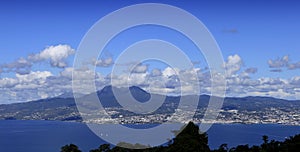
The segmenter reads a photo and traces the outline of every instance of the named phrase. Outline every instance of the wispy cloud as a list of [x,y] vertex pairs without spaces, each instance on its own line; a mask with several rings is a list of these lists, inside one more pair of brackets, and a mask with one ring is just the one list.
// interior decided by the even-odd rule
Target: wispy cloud
[[108,58],[104,58],[94,61],[94,64],[98,67],[109,67],[113,65],[114,63],[113,58],[111,57],[106,57]]
[[134,73],[146,73],[148,70],[148,66],[149,65],[140,63],[138,64],[135,66],[134,65],[131,72]]
[[259,70],[256,68],[247,68],[245,71],[246,73],[253,74],[257,72]]
[[295,63],[292,63],[290,60],[289,56],[287,55],[284,56],[273,60],[269,60],[268,62],[269,68],[271,68],[270,72],[283,72],[283,69],[287,69],[291,70],[300,69],[300,61]]
[[19,74],[26,74],[30,73],[31,67],[32,67],[32,63],[26,59],[22,58],[19,58],[19,59],[11,63],[4,64],[0,65],[0,72],[1,70],[0,74],[2,72],[8,73],[9,72],[15,72]]
[[270,72],[282,72],[284,70],[280,69],[271,69]]
[[238,29],[234,28],[230,28],[232,29],[225,29],[221,31],[224,33],[236,34],[239,33]]
[[287,56],[283,56],[282,58],[278,58],[273,60],[270,59],[268,62],[269,67],[272,68],[281,68],[286,67],[289,63],[289,56],[285,55]]
[[292,70],[296,69],[300,69],[300,60],[299,62],[293,63],[288,64],[288,69]]

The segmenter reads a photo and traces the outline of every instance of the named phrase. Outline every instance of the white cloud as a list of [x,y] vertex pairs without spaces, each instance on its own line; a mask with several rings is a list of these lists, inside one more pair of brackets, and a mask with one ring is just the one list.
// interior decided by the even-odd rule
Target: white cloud
[[132,73],[128,79],[128,84],[132,86],[136,86],[143,85],[147,84],[147,77],[145,77],[149,74],[145,73]]
[[180,70],[176,68],[166,67],[168,68],[166,68],[162,71],[162,75],[165,77],[169,77],[173,75],[178,75],[178,74]]
[[146,73],[148,69],[148,65],[146,65],[139,63],[141,64],[137,64],[137,65],[133,67],[132,71],[129,72],[136,73]]
[[38,96],[39,94],[40,98],[44,99],[49,97],[48,93],[47,92],[39,91],[38,92]]
[[278,58],[274,60],[269,60],[268,63],[270,68],[281,68],[287,66],[289,62],[289,56],[285,55],[287,56],[283,56],[282,58]]
[[52,73],[48,71],[39,71],[35,72],[31,72],[28,74],[24,75],[16,74],[16,76],[17,80],[21,83],[28,82],[33,82],[34,80],[38,80],[41,82],[39,83],[45,82],[46,78],[53,75],[52,74]]
[[4,64],[4,66],[2,67],[9,68],[26,68],[31,66],[31,63],[25,59],[23,58],[19,58],[19,59],[14,62],[13,62],[9,64]]
[[30,68],[32,67],[32,63],[28,61],[29,60],[23,58],[19,58],[19,59],[11,63],[5,64],[0,65],[0,73],[3,72],[7,72],[5,73],[11,72],[15,72],[19,74],[27,74],[29,73],[31,69]]
[[295,62],[297,63],[291,63],[288,65],[288,69],[292,70],[296,69],[300,69],[300,62]]
[[32,71],[32,66],[34,66],[34,63],[41,62],[49,61],[49,62],[53,68],[54,67],[64,68],[68,65],[66,60],[67,58],[75,53],[74,49],[73,49],[68,45],[57,45],[55,46],[50,46],[38,53],[30,55],[26,57],[22,57],[10,63],[8,63],[0,64],[0,73],[15,73],[19,75],[27,75],[31,73]]
[[109,58],[105,58],[95,61],[94,60],[94,64],[99,67],[108,67],[114,64],[113,58],[111,57],[107,57]]
[[9,88],[14,87],[17,83],[18,85],[18,81],[16,79],[10,78],[4,78],[0,79],[0,88]]
[[[216,73],[198,68],[184,69],[180,69],[168,67],[164,69],[153,69],[149,72],[148,65],[138,64],[130,75],[122,74],[105,76],[100,73],[95,73],[96,88],[100,89],[107,85],[111,84],[120,87],[135,85],[139,86],[153,93],[177,95],[182,92],[184,95],[189,94],[198,94],[197,87],[198,82],[200,85],[201,93],[210,94],[211,89],[219,89],[217,85],[216,88],[211,88],[211,77],[214,77],[216,81],[223,80],[218,78],[223,76]],[[56,75],[48,71],[30,71],[27,73],[16,73],[14,78],[0,78],[0,89],[3,97],[0,99],[0,103],[33,100],[44,98],[53,97],[68,92],[72,92],[72,77],[73,67],[65,67]],[[271,96],[283,98],[292,98],[296,96],[300,97],[300,77],[296,76],[289,79],[275,78],[251,78],[251,74],[255,74],[257,72],[257,68],[248,68],[242,69],[243,61],[239,55],[233,55],[228,57],[225,65],[227,72],[226,78],[227,84],[227,96],[253,96],[257,95],[266,96]],[[30,65],[31,61],[33,62],[33,56],[35,56],[44,60],[39,60],[35,59],[34,62],[43,62],[47,60],[51,62],[65,62],[65,59],[71,54],[63,51],[64,57],[57,57],[47,51],[51,48],[47,48],[39,53],[32,56],[29,58],[20,58],[12,64],[5,66],[17,69],[21,69]],[[76,84],[84,84],[87,78],[91,78],[90,76],[94,75],[93,71],[87,68],[83,68],[76,72],[79,83]],[[113,59],[103,59],[101,62],[105,65],[113,63]],[[125,66],[124,71],[128,72],[128,67],[134,64],[130,64]],[[88,93],[86,88],[82,87],[82,93]],[[222,82],[215,82],[215,84],[222,84]],[[288,61],[286,57],[281,60]],[[180,80],[178,75],[182,76]],[[196,73],[198,77],[194,77]]]
[[289,58],[290,57],[286,55],[281,58],[278,58],[274,60],[270,60],[269,59],[268,64],[271,69],[270,71],[273,72],[283,72],[283,68],[285,68],[291,70],[300,69],[300,61],[293,63],[292,64]]
[[243,64],[243,62],[240,56],[236,54],[235,55],[229,56],[228,56],[226,64],[225,62],[226,73],[227,71],[227,76],[229,77],[237,73],[241,68]]
[[37,71],[35,72],[31,72],[28,74],[20,75],[22,74],[17,74],[16,73],[15,78],[0,78],[0,89],[2,93],[1,92],[2,99],[1,97],[0,103],[17,102],[21,102],[33,100],[40,99],[40,96],[37,95],[38,91],[38,90],[42,89],[46,90],[50,94],[52,90],[50,90],[46,84],[47,78],[52,76],[52,73],[48,71]]
[[73,49],[68,45],[58,45],[54,46],[50,46],[45,49],[39,53],[32,55],[29,56],[28,59],[33,62],[39,62],[49,60],[52,66],[55,67],[63,68],[67,66],[66,59],[67,58],[75,53],[75,50]]
[[[179,71],[183,78],[181,81],[170,67],[166,67],[168,68],[161,70],[165,72],[159,76],[154,76],[150,73],[132,73],[130,76],[126,75],[118,75],[111,77],[106,77],[96,72],[95,78],[98,90],[109,84],[113,78],[113,85],[120,87],[135,85],[139,86],[153,93],[174,95],[178,95],[181,91],[184,95],[189,94],[198,94],[196,87],[198,87],[195,82],[199,81],[201,90],[200,93],[210,94],[211,89],[210,73],[201,73],[199,68],[183,70]],[[48,71],[37,71],[24,75],[16,74],[16,78],[0,78],[0,85],[4,96],[2,100],[8,99],[15,101],[24,101],[40,99],[40,98],[53,97],[63,93],[72,91],[72,79],[70,78],[73,68],[67,68],[56,76]],[[227,96],[247,96],[252,95],[271,96],[283,98],[291,98],[300,93],[300,77],[294,77],[290,79],[268,78],[252,79],[237,74],[227,79]],[[78,73],[81,79],[79,84],[84,83],[86,75],[91,75],[93,72],[89,70],[83,70]],[[193,77],[190,73],[197,72],[198,74],[198,78]],[[84,88],[82,88],[82,93],[86,93]],[[216,77],[218,75],[212,74]]]
[[297,86],[299,86],[300,89],[300,76],[294,76],[296,77],[292,77],[290,81],[290,84]]
[[62,71],[60,73],[61,76],[66,77],[72,79],[72,77],[73,67],[68,67],[66,68]]
[[156,68],[151,71],[151,76],[155,76],[153,77],[157,76],[161,76],[162,74],[161,70]]
[[113,76],[111,75],[107,77],[111,82],[113,86],[123,87],[132,86],[143,86],[148,85],[148,81],[149,82],[147,78],[148,73],[131,73],[130,75],[126,74],[114,75]]

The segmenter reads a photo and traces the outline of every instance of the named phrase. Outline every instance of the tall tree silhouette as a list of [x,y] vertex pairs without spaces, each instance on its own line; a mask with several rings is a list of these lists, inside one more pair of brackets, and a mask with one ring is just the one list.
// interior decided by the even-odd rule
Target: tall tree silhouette
[[192,122],[189,122],[185,128],[174,138],[173,142],[174,143],[170,145],[167,151],[171,151],[190,152],[209,152],[210,150],[208,144],[208,138],[206,133],[200,133],[199,131],[199,127]]
[[68,145],[66,145],[62,147],[61,148],[61,152],[81,152],[81,150],[79,150],[79,149],[76,145],[72,144]]

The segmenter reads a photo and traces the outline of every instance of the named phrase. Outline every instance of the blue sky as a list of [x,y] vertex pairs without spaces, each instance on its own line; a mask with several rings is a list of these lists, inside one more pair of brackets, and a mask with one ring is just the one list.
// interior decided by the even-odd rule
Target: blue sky
[[[53,95],[36,88],[44,88],[37,85],[35,89],[17,84],[22,82],[16,76],[16,71],[9,69],[7,65],[15,62],[21,58],[31,60],[27,57],[36,55],[35,59],[31,59],[32,65],[27,71],[27,73],[40,71],[41,72],[49,71],[53,79],[61,76],[63,71],[71,67],[76,49],[84,35],[94,23],[104,16],[111,12],[126,6],[139,3],[150,2],[155,2],[173,5],[183,9],[194,15],[203,22],[215,38],[221,50],[224,57],[224,61],[230,63],[228,56],[235,57],[229,59],[236,59],[240,61],[231,62],[238,65],[239,70],[235,71],[234,77],[238,77],[248,69],[256,69],[255,72],[248,73],[249,80],[258,80],[262,83],[262,78],[268,79],[273,87],[282,88],[281,92],[277,92],[280,96],[275,97],[293,99],[298,98],[294,91],[292,93],[286,90],[296,90],[300,67],[300,52],[299,38],[300,32],[300,14],[299,9],[300,3],[296,1],[214,1],[216,0],[203,2],[195,1],[132,1],[128,2],[124,1],[58,1],[25,1],[11,0],[13,1],[0,2],[0,17],[1,21],[0,36],[0,62],[1,68],[0,77],[2,85],[0,87],[4,93],[0,103],[12,102],[16,102],[54,96],[63,93],[62,89],[58,89]],[[203,62],[201,56],[195,56],[191,45],[185,45],[185,41],[177,41],[169,36],[173,33],[159,28],[155,31],[162,34],[149,33],[144,35],[139,35],[139,29],[132,30],[128,35],[137,35],[133,37],[117,40],[116,44],[123,42],[124,47],[137,39],[154,38],[163,38],[191,50],[186,52],[193,60]],[[70,47],[61,47],[65,49],[73,49],[68,52],[66,58],[42,57],[40,53],[48,47],[54,46],[65,45]],[[113,45],[113,47],[107,49],[106,54],[104,54],[103,59],[111,57],[114,61],[120,52],[117,48],[123,45]],[[276,96],[276,91],[268,93],[257,93],[258,92],[268,92],[265,87],[256,84],[252,87],[263,89],[252,91],[256,93],[243,95],[259,95]],[[29,99],[13,97],[9,95],[12,91],[15,94],[28,94],[32,93],[37,95]],[[104,78],[110,71],[109,63],[107,66],[100,66],[98,70]],[[165,67],[157,64],[146,70],[149,72],[158,66],[163,73]],[[14,79],[14,84],[9,86],[6,78]],[[239,92],[234,93],[229,91],[229,95],[234,96],[238,96]],[[68,66],[52,66],[62,64],[64,61]],[[200,68],[205,68],[205,62],[197,67]],[[44,83],[49,84],[49,78],[45,78]],[[282,81],[281,85],[275,84],[275,81]],[[21,92],[21,87],[26,92]],[[128,43],[122,40],[127,39]],[[6,65],[6,69],[2,68]],[[17,86],[20,88],[13,88]]]

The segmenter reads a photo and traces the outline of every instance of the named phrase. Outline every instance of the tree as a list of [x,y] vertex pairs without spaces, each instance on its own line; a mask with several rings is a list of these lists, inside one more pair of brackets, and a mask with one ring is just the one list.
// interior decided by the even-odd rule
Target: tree
[[252,152],[261,152],[261,148],[258,146],[252,146],[250,150]]
[[267,144],[268,142],[268,136],[264,135],[262,137],[264,144]]
[[244,145],[241,145],[237,146],[236,151],[237,152],[246,152],[250,151],[250,149],[248,145],[248,144]]
[[262,136],[263,144],[261,146],[263,152],[267,152],[268,150],[268,145],[269,147],[268,142],[268,136],[264,135]]
[[282,143],[281,142],[280,147],[281,151],[286,151],[290,152],[299,151],[300,147],[300,134],[296,135],[287,139]]
[[171,151],[198,152],[209,152],[210,150],[208,144],[208,138],[206,133],[200,133],[199,131],[199,127],[192,122],[189,122],[185,128],[174,138],[173,143],[169,147],[168,146],[166,151]]
[[228,150],[227,144],[224,144],[220,145],[220,146],[217,152],[227,152]]
[[98,149],[92,150],[89,151],[91,152],[110,152],[111,151],[110,146],[110,144],[104,144],[100,145]]
[[61,152],[81,152],[81,150],[79,150],[79,149],[76,145],[72,144],[68,145],[66,145],[62,147],[61,148]]

